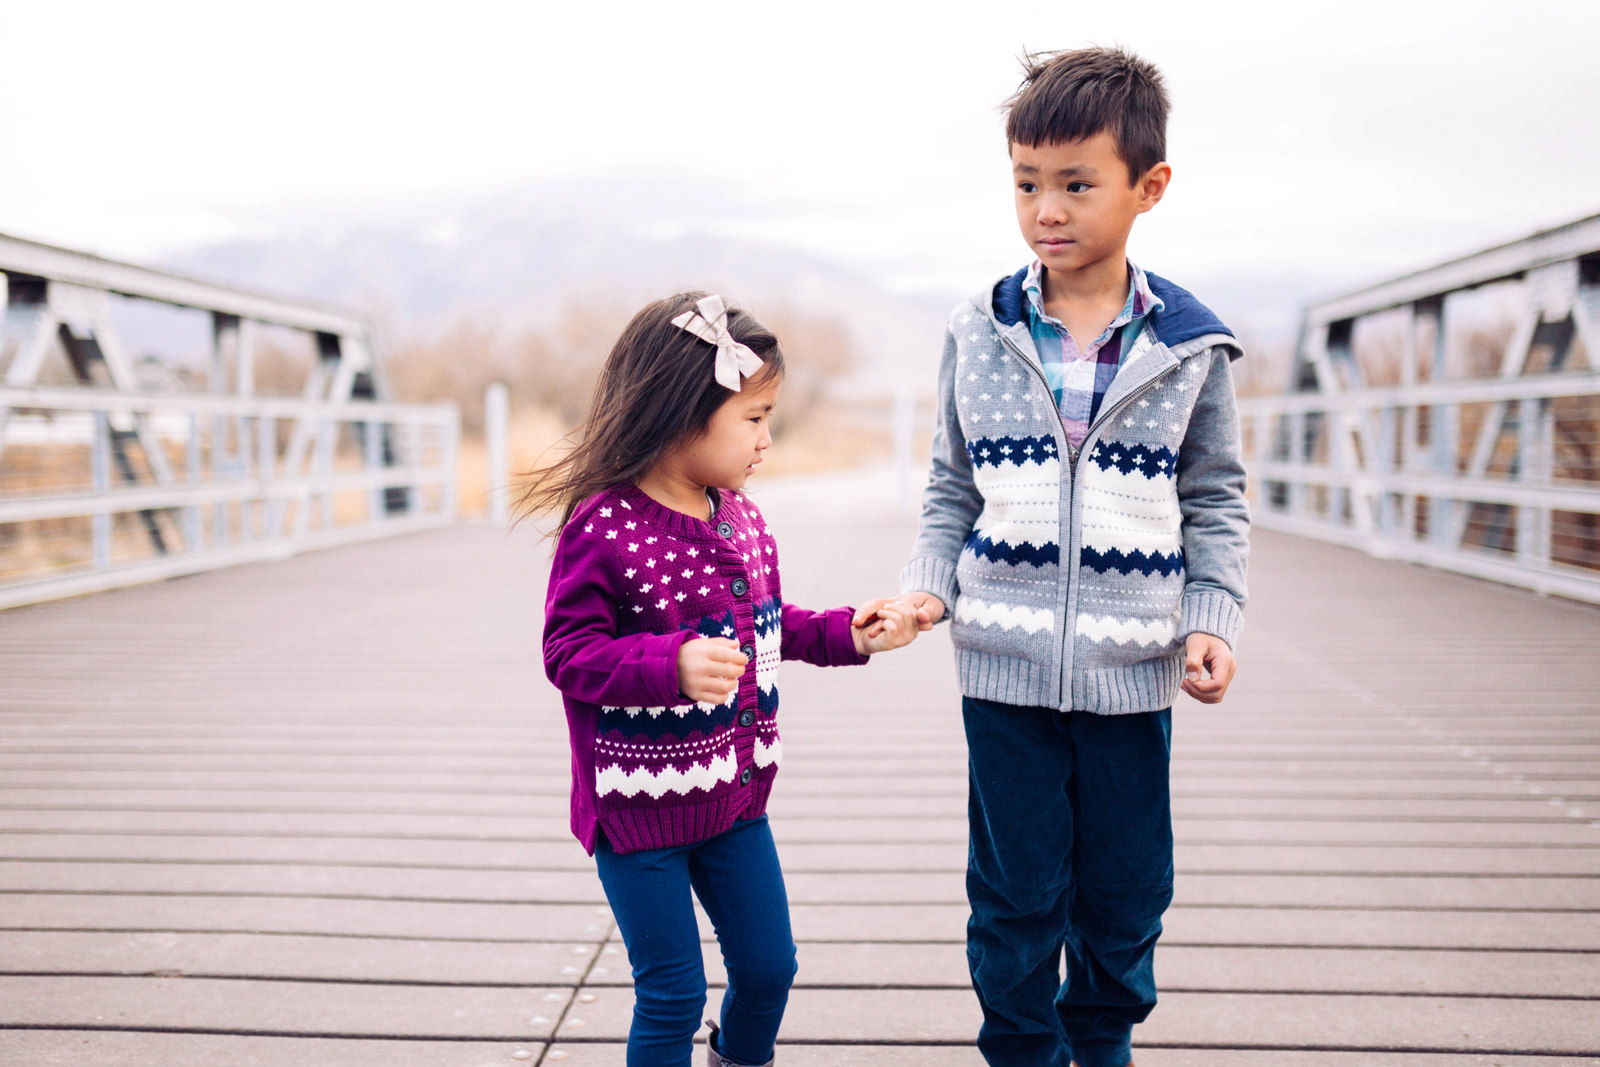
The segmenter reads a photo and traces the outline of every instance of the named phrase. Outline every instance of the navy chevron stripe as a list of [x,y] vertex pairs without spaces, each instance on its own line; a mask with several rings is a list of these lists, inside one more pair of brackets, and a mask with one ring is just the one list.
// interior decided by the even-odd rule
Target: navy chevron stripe
[[1056,441],[1050,436],[1028,436],[1018,437],[1004,436],[997,438],[979,438],[968,441],[966,446],[970,460],[975,467],[991,466],[998,467],[1008,464],[1019,466],[1028,462],[1041,462],[1058,457]]
[[1184,567],[1184,559],[1181,551],[1170,555],[1158,552],[1146,553],[1142,550],[1125,553],[1115,548],[1101,551],[1085,546],[1080,551],[1080,565],[1101,572],[1117,571],[1123,574],[1131,574],[1136,571],[1148,577],[1158,573],[1165,577],[1181,573]]
[[1115,469],[1124,474],[1130,474],[1136,471],[1148,478],[1175,477],[1177,458],[1176,453],[1164,447],[1151,448],[1141,445],[1133,445],[1100,441],[1095,446],[1088,458],[1101,469],[1107,471]]
[[1055,542],[1039,546],[1028,543],[1013,545],[1004,541],[994,541],[974,531],[967,536],[966,547],[980,558],[1011,564],[1029,563],[1036,566],[1055,565],[1059,563],[1059,547]]
[[696,706],[681,718],[675,711],[668,710],[654,717],[642,712],[631,717],[623,710],[602,711],[598,729],[599,736],[615,742],[635,744],[667,739],[675,740],[692,739],[733,728],[736,716],[734,704],[730,702],[708,710],[701,710]]
[[770,597],[756,603],[753,613],[753,623],[755,632],[758,637],[765,637],[781,629],[782,621],[782,603],[779,597]]
[[706,637],[737,637],[735,626],[736,621],[731,610],[719,616],[710,616],[702,617],[694,627],[699,634]]

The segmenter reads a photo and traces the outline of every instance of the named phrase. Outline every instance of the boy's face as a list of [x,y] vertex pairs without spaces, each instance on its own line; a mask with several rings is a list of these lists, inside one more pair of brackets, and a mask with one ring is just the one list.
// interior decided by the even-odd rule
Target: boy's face
[[1104,263],[1121,261],[1134,219],[1160,201],[1172,173],[1167,163],[1157,164],[1130,187],[1127,167],[1110,132],[1102,131],[1082,140],[1033,146],[1013,143],[1011,149],[1017,217],[1023,237],[1047,269],[1069,275]]

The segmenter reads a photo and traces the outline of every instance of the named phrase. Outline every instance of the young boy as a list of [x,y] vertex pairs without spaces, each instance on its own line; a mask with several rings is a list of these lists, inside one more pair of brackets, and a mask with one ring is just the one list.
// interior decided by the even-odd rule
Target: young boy
[[1242,353],[1230,331],[1188,292],[1129,263],[1124,249],[1135,218],[1160,202],[1172,172],[1164,160],[1167,98],[1157,69],[1120,49],[1090,49],[1034,57],[1006,118],[1018,222],[1036,260],[952,313],[939,372],[939,413],[920,529],[901,587],[928,624],[950,612],[969,750],[968,960],[984,1017],[977,1044],[991,1065],[1121,1067],[1131,1062],[1130,1031],[1156,1004],[1152,959],[1173,880],[1169,779],[1171,705],[1180,688],[1204,703],[1220,702],[1234,673],[1233,647],[1242,626],[1248,522],[1230,363]]

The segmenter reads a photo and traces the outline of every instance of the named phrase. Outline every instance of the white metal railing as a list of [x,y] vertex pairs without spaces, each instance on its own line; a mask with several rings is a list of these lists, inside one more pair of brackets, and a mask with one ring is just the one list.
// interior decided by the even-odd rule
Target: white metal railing
[[[306,550],[433,526],[454,519],[458,428],[456,409],[354,401],[334,403],[193,396],[135,396],[109,391],[0,388],[0,408],[12,408],[12,429],[51,425],[52,476],[44,489],[0,491],[0,608],[249,562],[281,558]],[[124,441],[123,460],[136,478],[119,478],[116,443]],[[135,448],[133,427],[138,416],[146,416],[146,436]],[[14,460],[27,448],[25,431],[9,449]],[[163,465],[173,473],[162,482],[145,476]]]
[[[459,417],[454,405],[403,405],[383,402],[384,384],[365,322],[340,310],[238,290],[0,234],[0,608],[293,554],[299,551],[439,525],[456,518]],[[153,394],[142,390],[110,320],[112,294],[210,312],[213,348],[205,392]],[[261,323],[311,334],[317,352],[300,397],[254,396],[254,338]],[[59,353],[78,384],[41,387],[42,373]]]
[[[1305,391],[1239,401],[1256,524],[1536,590],[1600,603],[1600,335],[1594,312],[1600,305],[1600,216],[1596,216],[1308,308],[1294,375]],[[1509,340],[1477,377],[1452,375],[1446,313],[1456,295],[1490,283],[1511,283],[1523,300]],[[1370,386],[1352,343],[1359,322],[1385,312],[1399,317],[1398,385]]]

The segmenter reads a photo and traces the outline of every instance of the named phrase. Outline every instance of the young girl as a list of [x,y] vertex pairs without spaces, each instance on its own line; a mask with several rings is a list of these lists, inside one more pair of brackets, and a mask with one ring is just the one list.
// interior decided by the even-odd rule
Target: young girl
[[689,1063],[707,992],[691,888],[713,923],[729,976],[719,1024],[712,1024],[707,1062],[713,1066],[769,1064],[796,965],[784,883],[764,809],[781,758],[776,671],[780,658],[828,666],[865,663],[869,654],[910,643],[918,621],[896,602],[872,601],[861,609],[871,626],[852,627],[849,607],[817,613],[783,603],[773,536],[753,503],[740,491],[771,443],[769,422],[784,374],[777,338],[743,309],[727,309],[717,295],[684,293],[651,304],[634,316],[606,360],[588,417],[567,457],[534,475],[524,505],[562,514],[547,599],[544,653],[547,674],[563,694],[572,748],[571,827],[591,855],[632,961],[636,1001],[627,1052],[628,1067],[681,1067]]

